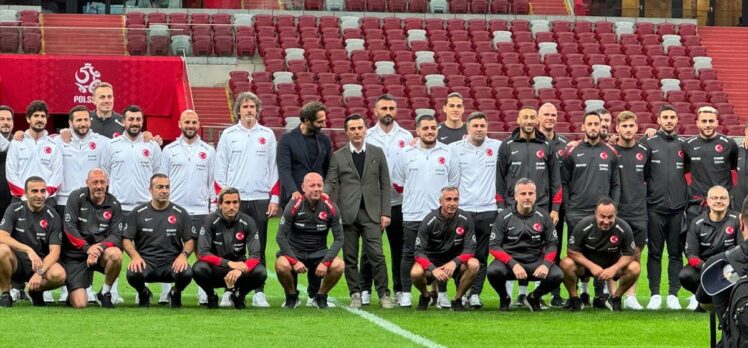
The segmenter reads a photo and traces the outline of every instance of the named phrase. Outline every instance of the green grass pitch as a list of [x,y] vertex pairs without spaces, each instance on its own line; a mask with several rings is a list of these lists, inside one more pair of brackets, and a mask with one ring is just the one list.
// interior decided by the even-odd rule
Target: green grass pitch
[[[97,307],[75,310],[58,304],[45,308],[32,308],[27,302],[17,303],[13,308],[0,310],[0,344],[4,347],[189,347],[193,346],[228,347],[404,347],[419,346],[416,342],[391,332],[352,312],[341,308],[333,308],[324,311],[303,307],[291,312],[280,308],[285,296],[275,277],[269,276],[266,289],[272,307],[268,309],[249,308],[243,312],[230,309],[209,310],[197,307],[196,286],[193,282],[183,294],[184,308],[174,310],[157,305],[147,309],[138,308],[133,304],[135,293],[125,280],[123,268],[119,288],[127,303],[113,310],[104,310]],[[363,310],[382,319],[385,325],[395,325],[409,334],[446,347],[555,347],[560,346],[583,347],[706,347],[709,343],[708,315],[683,311],[634,312],[629,310],[619,313],[589,308],[577,314],[558,309],[551,309],[535,314],[523,308],[499,314],[497,295],[487,283],[483,294],[484,308],[461,313],[431,308],[425,312],[399,309],[382,310],[375,301]],[[342,278],[331,294],[341,307],[348,304],[348,291]],[[649,297],[646,276],[646,267],[642,267],[638,295],[640,301],[645,307]],[[276,255],[275,235],[277,218],[270,222],[267,256]],[[679,296],[684,307],[689,293],[682,289]],[[95,290],[100,288],[102,275],[96,275]],[[160,285],[152,285],[155,296],[160,292]],[[663,292],[668,287],[663,279]],[[642,262],[646,265],[646,249]],[[303,285],[306,277],[299,277]],[[269,269],[273,269],[271,256]]]

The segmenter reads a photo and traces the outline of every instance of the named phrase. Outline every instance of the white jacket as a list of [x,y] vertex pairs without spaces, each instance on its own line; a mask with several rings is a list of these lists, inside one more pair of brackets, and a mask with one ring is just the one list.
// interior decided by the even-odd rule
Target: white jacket
[[56,203],[59,205],[65,205],[71,192],[86,185],[85,181],[90,170],[102,166],[102,160],[108,146],[110,139],[94,132],[90,131],[82,138],[72,131],[71,143],[64,143],[60,136],[54,139],[62,150],[63,176],[62,185],[56,197]]
[[161,150],[156,141],[144,142],[142,132],[135,140],[131,140],[126,134],[110,140],[101,166],[109,173],[109,192],[119,200],[123,211],[129,212],[139,205],[152,199],[149,190],[151,176],[159,170]]
[[27,130],[22,141],[11,141],[6,159],[6,177],[11,193],[15,197],[22,197],[25,192],[24,188],[26,179],[32,176],[39,176],[45,180],[49,197],[53,197],[61,187],[63,176],[63,168],[61,147],[45,132],[36,142],[30,135]]
[[191,144],[186,143],[185,138],[181,136],[163,149],[159,171],[170,178],[171,193],[170,200],[174,203],[185,208],[192,215],[206,215],[210,213],[210,203],[213,197],[212,191],[214,164],[216,153],[215,149],[203,141],[197,135],[197,140]]
[[[383,149],[387,162],[390,176],[392,178],[394,166],[396,159],[409,145],[413,138],[412,134],[398,125],[397,122],[393,121],[394,126],[389,134],[383,131],[379,123],[368,130],[365,139],[366,142],[379,147]],[[400,205],[402,202],[402,194],[393,189],[391,191],[391,205]]]

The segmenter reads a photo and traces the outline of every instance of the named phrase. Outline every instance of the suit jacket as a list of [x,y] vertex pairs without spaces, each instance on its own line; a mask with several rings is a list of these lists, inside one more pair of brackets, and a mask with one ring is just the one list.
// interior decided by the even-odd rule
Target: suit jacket
[[276,154],[276,158],[281,189],[281,200],[284,206],[290,199],[292,193],[296,191],[302,192],[301,184],[305,175],[311,172],[315,172],[320,174],[324,178],[326,177],[332,152],[331,142],[328,136],[320,132],[315,135],[317,142],[318,150],[318,154],[317,158],[309,158],[306,148],[306,142],[299,126],[289,133],[283,134],[278,142]]
[[391,196],[389,171],[385,155],[381,148],[367,143],[366,147],[363,174],[360,176],[354,163],[349,144],[347,143],[333,155],[325,182],[325,190],[333,201],[336,202],[341,211],[341,215],[344,224],[352,224],[357,218],[363,194],[366,213],[372,221],[379,222],[381,216],[390,216],[391,212],[390,194]]

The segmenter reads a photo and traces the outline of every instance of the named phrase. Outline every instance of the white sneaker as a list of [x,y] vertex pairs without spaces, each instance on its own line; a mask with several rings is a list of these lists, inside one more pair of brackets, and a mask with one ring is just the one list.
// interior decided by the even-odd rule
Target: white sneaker
[[438,295],[437,300],[436,307],[441,309],[442,308],[446,309],[451,308],[451,302],[446,292],[439,292]]
[[162,289],[158,302],[160,304],[168,304],[169,302],[169,295],[171,288],[172,287],[170,283],[162,283]]
[[478,294],[474,294],[469,297],[468,302],[469,306],[473,308],[481,308],[483,305]]
[[[316,301],[313,297],[309,297],[307,300],[306,305],[308,307],[312,307],[317,308]],[[333,303],[328,297],[328,308],[333,308],[337,307],[335,303]]]
[[676,296],[672,295],[668,295],[666,300],[667,308],[671,310],[681,310],[682,308],[678,298]]
[[17,301],[18,301],[20,297],[20,290],[13,288],[12,287],[10,291],[11,297],[15,303]]
[[361,304],[364,305],[369,305],[371,301],[371,292],[369,291],[362,291],[361,294]]
[[225,291],[222,296],[221,300],[219,304],[219,307],[233,307],[233,304],[230,298],[231,294],[230,292],[226,291]]
[[[96,302],[96,297],[92,287],[88,287],[86,290],[87,295],[87,299],[89,303]],[[114,299],[112,299],[112,303],[114,303]],[[110,292],[111,294],[111,289]]]
[[626,296],[625,300],[623,302],[623,308],[626,308],[634,310],[642,310],[643,306],[639,303],[637,298],[633,295],[629,296]]
[[646,308],[649,310],[657,310],[661,309],[662,299],[660,295],[652,295],[650,299],[648,304]]
[[252,301],[252,305],[253,307],[264,308],[268,308],[271,306],[270,305],[267,300],[266,295],[262,292],[256,292],[253,297]]
[[689,302],[687,306],[687,309],[691,311],[693,311],[697,309],[699,305],[699,302],[696,300],[695,295],[691,295],[689,298]]
[[65,303],[67,300],[69,294],[66,286],[62,286],[61,289],[60,297],[58,298],[58,302],[61,303]]
[[408,308],[412,307],[412,302],[411,293],[409,292],[402,292],[401,295],[399,302],[400,307],[406,307]]
[[44,291],[43,294],[43,299],[45,303],[53,303],[55,302],[51,291]]
[[200,305],[207,305],[208,301],[207,297],[207,293],[200,287],[198,287],[198,295],[197,293],[198,303]]
[[393,300],[394,304],[399,304],[403,293],[401,292],[395,292],[394,298]]
[[[110,293],[112,296],[112,303],[115,304],[124,304],[125,302],[124,298],[119,294],[118,287],[118,279],[116,279],[112,285],[111,288]],[[138,300],[136,298],[135,303],[138,303]],[[92,293],[93,295],[93,290]]]

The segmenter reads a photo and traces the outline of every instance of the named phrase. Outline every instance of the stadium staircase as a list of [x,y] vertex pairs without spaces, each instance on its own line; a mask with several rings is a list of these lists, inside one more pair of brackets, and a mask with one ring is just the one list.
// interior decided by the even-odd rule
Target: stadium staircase
[[564,16],[569,14],[565,4],[565,0],[531,0],[531,13],[535,15],[560,15]]
[[45,54],[79,55],[83,54],[100,55],[126,55],[124,29],[124,17],[119,15],[93,15],[71,14],[43,14],[41,24],[43,36],[43,49]]
[[748,28],[724,27],[698,27],[699,33],[703,44],[712,60],[712,65],[719,78],[724,84],[724,89],[738,116],[743,120],[748,119],[748,69],[748,57],[742,48],[748,47]]
[[221,87],[216,88],[212,87],[192,87],[192,93],[195,111],[200,115],[201,125],[203,129],[203,140],[207,142],[212,142],[217,143],[218,139],[218,131],[223,130],[227,124],[231,124],[231,114],[230,103],[227,97],[226,89]]

